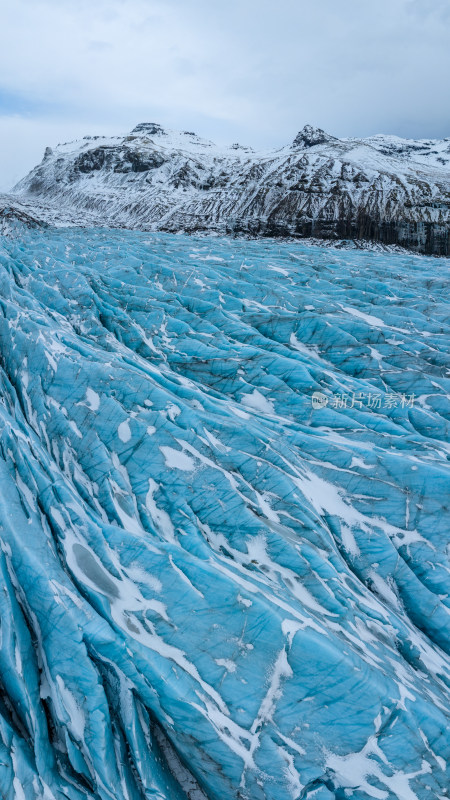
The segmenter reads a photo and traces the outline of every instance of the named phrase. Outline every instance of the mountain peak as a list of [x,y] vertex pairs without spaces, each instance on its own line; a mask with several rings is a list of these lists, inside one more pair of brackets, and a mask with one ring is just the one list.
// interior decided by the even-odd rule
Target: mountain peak
[[151,122],[142,122],[137,125],[131,132],[131,134],[152,135],[164,135],[165,133],[164,129],[159,124]]
[[300,132],[296,136],[292,144],[293,147],[306,148],[314,146],[319,144],[323,144],[333,140],[336,141],[335,137],[328,134],[322,129],[306,124]]

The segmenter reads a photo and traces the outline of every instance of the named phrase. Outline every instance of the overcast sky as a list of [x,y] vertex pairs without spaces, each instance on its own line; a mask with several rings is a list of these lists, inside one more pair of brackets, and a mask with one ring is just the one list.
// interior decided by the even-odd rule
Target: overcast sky
[[156,121],[167,127],[192,130],[219,143],[240,142],[258,147],[280,146],[290,141],[305,123],[316,125],[337,136],[361,136],[385,132],[411,137],[436,138],[450,137],[450,45],[450,0],[215,0],[0,0],[0,190],[6,190],[42,158],[44,147],[89,134],[123,133],[142,121]]

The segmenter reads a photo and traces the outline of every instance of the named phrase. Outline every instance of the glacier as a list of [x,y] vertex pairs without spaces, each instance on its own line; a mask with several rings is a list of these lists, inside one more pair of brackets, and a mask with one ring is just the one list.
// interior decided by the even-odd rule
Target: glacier
[[450,578],[450,358],[449,260],[413,255],[337,249],[267,239],[259,241],[97,229],[25,229],[19,223],[0,239],[0,493],[0,621],[0,796],[5,800],[104,799],[209,800],[443,800],[449,796]]

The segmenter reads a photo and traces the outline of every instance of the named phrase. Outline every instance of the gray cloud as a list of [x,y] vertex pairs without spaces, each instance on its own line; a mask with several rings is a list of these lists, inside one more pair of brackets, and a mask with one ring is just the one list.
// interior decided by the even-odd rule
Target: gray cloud
[[340,136],[388,132],[411,137],[443,137],[450,134],[450,112],[447,101],[450,61],[447,24],[450,17],[450,0],[380,0],[363,3],[359,0],[277,0],[231,0],[216,5],[204,0],[16,0],[3,9],[0,36],[0,144],[0,186],[4,189],[40,159],[44,145],[86,133],[124,132],[141,120],[152,119],[168,126],[197,130],[200,134],[224,142],[240,140],[260,147],[286,144],[307,121]]

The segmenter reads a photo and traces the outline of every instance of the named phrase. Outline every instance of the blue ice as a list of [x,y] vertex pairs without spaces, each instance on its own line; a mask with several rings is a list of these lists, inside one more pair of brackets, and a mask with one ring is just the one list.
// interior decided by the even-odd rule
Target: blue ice
[[117,231],[31,230],[0,239],[0,576],[0,794],[4,800],[58,799],[253,800],[428,800],[448,797],[449,723],[450,336],[449,261],[408,255],[325,248],[299,243],[219,239]]

